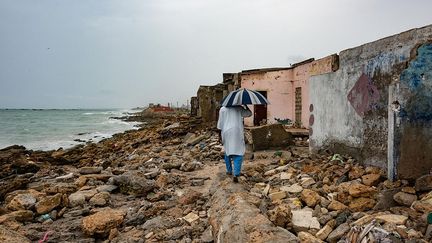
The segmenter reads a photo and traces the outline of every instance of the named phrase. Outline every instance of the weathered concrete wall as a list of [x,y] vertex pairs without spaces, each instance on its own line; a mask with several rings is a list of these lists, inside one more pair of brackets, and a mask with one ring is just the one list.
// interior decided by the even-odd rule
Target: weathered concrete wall
[[[402,119],[401,123],[395,122],[395,127],[391,126],[389,131],[389,106],[396,101],[401,104],[402,110],[409,107],[417,107],[409,110],[422,110],[422,114],[431,113],[430,96],[420,92],[430,86],[430,77],[428,72],[423,72],[423,81],[415,88],[409,86],[412,77],[405,77],[406,70],[413,56],[419,46],[432,40],[432,25],[422,28],[412,30],[354,48],[342,51],[339,55],[339,69],[333,73],[311,76],[310,81],[311,114],[310,119],[311,129],[310,146],[313,151],[325,148],[331,148],[342,153],[351,153],[365,163],[387,168],[388,150],[388,144],[395,148],[395,165],[398,175],[405,177],[414,177],[412,167],[421,167],[431,161],[430,153],[423,151],[432,151],[430,139],[431,131],[426,125],[427,119],[419,118],[420,122],[413,122],[412,117],[418,118],[415,112],[405,116],[403,112],[397,115]],[[430,66],[423,61],[411,65],[417,70],[430,70]],[[429,161],[413,160],[413,154]],[[412,142],[414,133],[418,142],[423,140],[423,144]],[[429,54],[423,54],[422,60],[430,58]],[[425,53],[429,52],[429,48],[425,46]],[[394,99],[389,101],[389,95]],[[389,132],[394,135],[388,137]]]
[[218,110],[220,103],[224,96],[226,92],[226,85],[222,84],[218,84],[213,86],[200,86],[197,93],[198,105],[198,111],[197,113],[198,117],[201,117],[202,121],[206,123],[210,122],[211,123],[216,123],[218,116]]

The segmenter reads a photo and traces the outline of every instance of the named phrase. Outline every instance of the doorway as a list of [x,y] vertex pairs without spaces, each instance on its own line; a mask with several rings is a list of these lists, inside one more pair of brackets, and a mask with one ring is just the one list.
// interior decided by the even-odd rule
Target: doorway
[[[267,122],[267,105],[254,105],[254,126],[257,126],[268,123]],[[267,92],[265,91],[257,91],[260,93],[265,97],[267,98]]]
[[297,87],[295,90],[295,123],[297,126],[301,126],[302,108],[302,92],[301,87]]

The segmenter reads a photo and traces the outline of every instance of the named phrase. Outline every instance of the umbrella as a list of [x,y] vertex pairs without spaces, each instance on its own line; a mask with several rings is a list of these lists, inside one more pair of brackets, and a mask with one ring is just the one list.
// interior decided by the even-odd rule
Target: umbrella
[[251,104],[264,105],[269,104],[268,100],[260,93],[259,92],[243,88],[230,92],[222,101],[220,105],[228,107],[231,106],[246,105]]

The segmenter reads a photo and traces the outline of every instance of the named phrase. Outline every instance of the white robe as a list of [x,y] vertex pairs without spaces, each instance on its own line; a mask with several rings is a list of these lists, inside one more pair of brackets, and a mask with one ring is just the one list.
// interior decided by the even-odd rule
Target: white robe
[[226,155],[239,155],[243,156],[245,152],[244,131],[243,121],[243,117],[248,117],[252,115],[252,112],[241,107],[222,107],[219,112],[219,117],[217,125],[217,128],[221,130],[222,137],[222,141]]

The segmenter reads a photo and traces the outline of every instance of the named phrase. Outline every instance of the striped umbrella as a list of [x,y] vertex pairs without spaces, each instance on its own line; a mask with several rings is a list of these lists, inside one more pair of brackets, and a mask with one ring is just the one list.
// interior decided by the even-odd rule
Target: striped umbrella
[[231,92],[222,100],[221,105],[226,107],[242,105],[247,105],[251,104],[264,105],[269,104],[268,100],[260,93],[259,92],[243,88],[239,89]]

